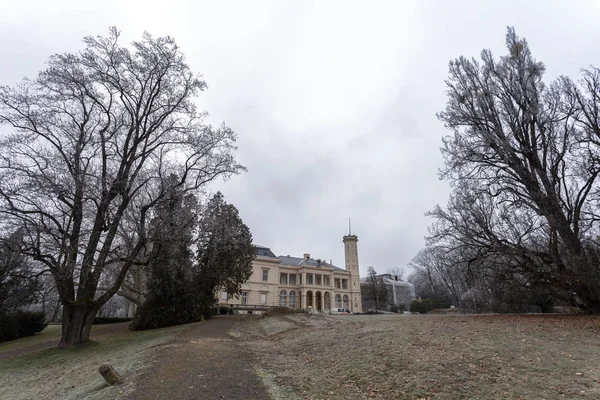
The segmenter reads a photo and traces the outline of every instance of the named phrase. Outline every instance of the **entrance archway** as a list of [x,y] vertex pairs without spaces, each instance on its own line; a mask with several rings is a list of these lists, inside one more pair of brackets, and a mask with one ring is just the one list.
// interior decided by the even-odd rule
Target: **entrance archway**
[[312,307],[313,307],[313,295],[312,291],[307,291],[306,296],[306,304],[307,308]]
[[316,309],[319,311],[323,310],[322,309],[322,295],[320,291],[316,292]]

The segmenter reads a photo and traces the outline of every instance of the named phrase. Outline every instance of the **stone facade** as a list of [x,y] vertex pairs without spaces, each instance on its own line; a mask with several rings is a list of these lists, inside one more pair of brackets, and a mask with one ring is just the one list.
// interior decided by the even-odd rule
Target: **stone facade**
[[343,239],[345,254],[345,269],[339,268],[329,262],[311,258],[310,254],[306,254],[302,257],[276,256],[268,247],[256,246],[257,255],[254,261],[252,274],[248,281],[242,285],[242,295],[238,297],[232,297],[222,291],[219,295],[219,304],[226,305],[284,306],[289,308],[312,309],[326,312],[339,309],[346,309],[356,313],[362,312],[358,255],[357,245],[358,239],[356,235],[346,235]]

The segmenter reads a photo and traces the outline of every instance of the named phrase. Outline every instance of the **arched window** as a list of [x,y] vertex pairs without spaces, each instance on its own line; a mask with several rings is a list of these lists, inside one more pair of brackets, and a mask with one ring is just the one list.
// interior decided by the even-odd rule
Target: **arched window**
[[289,307],[292,308],[296,308],[296,295],[294,291],[290,291],[289,296]]
[[306,294],[306,299],[307,307],[313,307],[313,295],[312,291],[308,291]]
[[348,307],[349,309],[349,299],[348,295],[344,295],[343,298],[343,308],[347,309]]
[[280,306],[285,307],[287,306],[287,294],[285,290],[282,290],[280,293],[280,299],[279,304]]
[[335,299],[335,308],[342,308],[342,301],[341,296],[340,294],[336,294]]

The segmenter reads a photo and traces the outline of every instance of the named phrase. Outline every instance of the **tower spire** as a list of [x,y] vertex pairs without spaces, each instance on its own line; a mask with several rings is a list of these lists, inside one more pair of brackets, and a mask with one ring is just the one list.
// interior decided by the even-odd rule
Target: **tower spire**
[[351,235],[351,220],[349,216],[349,235]]

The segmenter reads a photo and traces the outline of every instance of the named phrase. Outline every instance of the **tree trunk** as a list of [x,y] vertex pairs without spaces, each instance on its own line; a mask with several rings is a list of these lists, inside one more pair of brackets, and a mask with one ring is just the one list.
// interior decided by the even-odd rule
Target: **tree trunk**
[[59,344],[59,348],[66,348],[75,345],[87,342],[88,341],[93,322],[98,309],[96,306],[81,306],[63,305],[62,330],[62,336]]
[[130,318],[134,318],[137,310],[137,304],[132,301],[130,301],[128,311],[128,317]]

